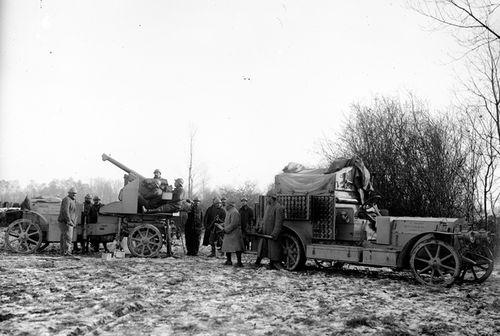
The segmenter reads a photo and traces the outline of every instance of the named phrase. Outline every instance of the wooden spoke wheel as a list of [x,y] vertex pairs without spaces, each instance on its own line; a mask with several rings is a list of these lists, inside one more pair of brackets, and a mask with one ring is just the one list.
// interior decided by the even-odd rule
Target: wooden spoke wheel
[[283,252],[282,259],[282,263],[285,269],[292,271],[300,268],[304,265],[305,261],[305,254],[301,244],[299,240],[296,235],[289,233],[284,233],[281,238],[282,252]]
[[461,280],[465,282],[480,283],[484,282],[491,274],[493,270],[494,265],[494,261],[493,254],[489,248],[485,246],[482,246],[472,250],[467,250],[462,253],[462,271],[460,277]]
[[5,235],[5,243],[8,248],[13,252],[22,253],[26,254],[35,252],[40,246],[42,242],[42,231],[39,225],[35,223],[28,219],[19,219],[12,222],[7,228]]
[[438,240],[427,240],[414,247],[411,253],[410,260],[410,266],[415,277],[422,284],[435,287],[444,287],[451,286],[460,275],[461,267],[461,258],[455,249],[445,242]]
[[154,226],[150,224],[143,224],[136,227],[131,231],[127,240],[129,249],[132,255],[139,257],[154,257],[158,255],[162,247],[163,243],[163,239],[159,229]]
[[316,259],[314,260],[318,268],[319,267],[321,269],[325,269],[325,270],[329,269],[338,270],[342,269],[342,267],[346,264],[343,262],[336,261],[322,260]]

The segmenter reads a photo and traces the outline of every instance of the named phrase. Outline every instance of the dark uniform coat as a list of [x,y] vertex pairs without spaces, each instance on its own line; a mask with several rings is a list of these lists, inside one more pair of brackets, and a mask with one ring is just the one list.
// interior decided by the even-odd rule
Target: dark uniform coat
[[241,224],[241,228],[244,235],[252,225],[254,221],[254,215],[253,210],[247,205],[243,205],[239,210]]
[[206,246],[211,244],[210,240],[211,234],[213,237],[214,223],[223,223],[225,219],[226,213],[222,207],[218,207],[214,204],[212,204],[205,213],[204,224],[205,231],[203,241],[203,245]]
[[241,229],[240,215],[236,208],[231,207],[226,213],[224,224],[224,232],[225,234],[223,240],[221,251],[228,253],[235,252],[239,252],[244,250],[244,246],[243,237]]
[[[268,205],[265,210],[262,225],[262,233],[266,235],[271,235],[277,238],[281,232],[283,223],[284,213],[284,209],[278,202],[273,205]],[[268,239],[262,238],[259,243],[258,248],[258,256],[262,258],[266,257],[273,261],[280,261],[281,257],[282,248],[280,242],[276,239]]]
[[195,204],[193,204],[187,215],[187,220],[185,226],[185,230],[186,248],[188,254],[197,254],[199,249],[201,231],[203,226],[203,215],[201,209]]
[[105,205],[101,203],[95,204],[94,202],[91,207],[88,216],[88,223],[97,223],[99,213],[99,209]]

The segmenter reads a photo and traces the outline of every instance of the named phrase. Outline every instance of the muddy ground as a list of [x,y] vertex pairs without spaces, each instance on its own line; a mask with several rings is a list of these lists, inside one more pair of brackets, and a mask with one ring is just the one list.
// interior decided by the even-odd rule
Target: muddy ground
[[53,244],[45,252],[33,255],[21,255],[9,253],[0,246],[0,335],[7,335],[450,335],[494,335],[500,333],[500,274],[497,268],[487,282],[481,285],[462,285],[443,290],[430,289],[417,284],[408,273],[349,266],[340,271],[318,269],[310,263],[302,272],[268,270],[264,267],[256,269],[249,266],[254,256],[244,255],[245,268],[238,268],[223,265],[224,258],[207,258],[208,250],[203,249],[198,257],[185,256],[178,241],[174,249],[177,257],[148,259],[129,258],[104,261],[97,253],[76,259],[59,257]]

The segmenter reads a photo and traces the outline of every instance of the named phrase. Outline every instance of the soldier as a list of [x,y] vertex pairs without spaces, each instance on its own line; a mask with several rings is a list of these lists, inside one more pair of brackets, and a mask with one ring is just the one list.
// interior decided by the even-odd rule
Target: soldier
[[150,213],[168,213],[179,212],[182,207],[182,202],[185,198],[185,192],[183,186],[184,182],[182,178],[177,178],[174,183],[174,189],[172,195],[172,200],[165,201],[165,204],[159,206],[146,212]]
[[226,209],[227,204],[227,200],[226,197],[223,196],[221,199],[222,208],[225,209]]
[[94,196],[93,201],[94,202],[91,207],[89,213],[88,219],[88,223],[97,223],[99,213],[99,209],[105,205],[100,202],[101,200],[98,196]]
[[59,226],[61,232],[60,239],[61,250],[61,254],[65,256],[71,256],[71,243],[73,235],[73,229],[76,224],[76,206],[75,197],[77,192],[75,188],[71,187],[68,191],[68,195],[62,201],[58,218]]
[[226,210],[227,210],[225,219],[223,227],[224,232],[224,236],[221,251],[226,253],[226,259],[225,265],[232,265],[232,253],[235,252],[237,257],[236,267],[243,267],[241,260],[242,251],[244,250],[244,246],[243,237],[241,229],[240,215],[234,206],[235,202],[231,200],[227,202]]
[[[93,201],[94,202],[90,208],[90,210],[88,216],[88,223],[90,224],[98,223],[99,209],[105,205],[100,202],[101,200],[98,196],[94,196]],[[90,244],[94,252],[99,252],[100,241],[100,237],[98,236],[93,236],[89,238],[89,240]],[[102,242],[105,252],[108,252],[107,244],[106,242]]]
[[81,250],[78,247],[78,243],[79,241],[82,253],[88,252],[87,233],[88,216],[92,205],[92,197],[90,194],[86,194],[85,199],[83,205],[83,210],[81,214],[81,218],[80,225],[81,233],[77,235],[77,240],[73,244],[73,251],[77,252]]
[[204,246],[211,245],[211,253],[208,257],[216,257],[216,243],[218,239],[218,233],[220,230],[215,224],[223,223],[225,219],[225,212],[222,206],[220,198],[215,197],[213,200],[213,204],[208,208],[205,214],[204,224],[205,230],[203,242]]
[[262,233],[266,235],[271,235],[273,239],[262,238],[259,242],[257,254],[257,258],[255,262],[255,266],[260,266],[262,259],[266,257],[270,259],[269,269],[281,269],[283,268],[280,262],[281,258],[281,245],[278,239],[279,235],[281,232],[283,223],[284,211],[283,207],[277,202],[277,197],[275,193],[270,190],[267,195],[267,206],[264,212],[264,215],[262,227]]
[[241,200],[242,205],[239,210],[241,224],[241,228],[245,245],[245,249],[248,250],[249,248],[249,241],[246,235],[248,230],[253,226],[254,222],[254,215],[253,211],[247,204],[248,200],[244,196]]
[[194,256],[198,254],[200,242],[200,238],[203,222],[203,215],[201,210],[199,206],[200,201],[198,197],[195,197],[192,204],[191,208],[188,212],[187,219],[185,227],[185,237],[186,243],[187,255]]

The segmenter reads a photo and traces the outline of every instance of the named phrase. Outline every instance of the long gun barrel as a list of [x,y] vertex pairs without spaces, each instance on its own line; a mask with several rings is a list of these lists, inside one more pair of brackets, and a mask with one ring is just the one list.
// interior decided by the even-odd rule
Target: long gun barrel
[[102,154],[102,160],[105,161],[109,161],[116,166],[128,173],[136,176],[142,179],[145,179],[145,177],[133,170],[124,165],[111,157],[105,154]]

